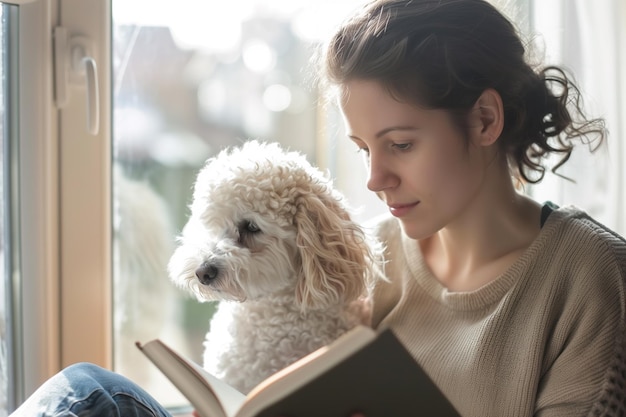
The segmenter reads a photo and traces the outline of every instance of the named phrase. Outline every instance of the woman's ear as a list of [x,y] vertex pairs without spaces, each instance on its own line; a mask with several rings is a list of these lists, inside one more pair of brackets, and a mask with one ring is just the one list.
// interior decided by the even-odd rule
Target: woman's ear
[[484,91],[479,97],[474,105],[471,114],[472,122],[471,126],[476,128],[473,140],[476,145],[487,146],[494,144],[498,139],[503,131],[504,123],[504,115],[502,99],[500,95],[495,89],[489,88]]

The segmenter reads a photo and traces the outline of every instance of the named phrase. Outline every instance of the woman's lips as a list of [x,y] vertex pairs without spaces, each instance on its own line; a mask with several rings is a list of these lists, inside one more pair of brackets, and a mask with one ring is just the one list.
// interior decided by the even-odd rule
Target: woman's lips
[[405,215],[420,203],[418,202],[420,201],[412,203],[406,204],[397,204],[389,205],[389,209],[392,215],[396,217],[401,217]]

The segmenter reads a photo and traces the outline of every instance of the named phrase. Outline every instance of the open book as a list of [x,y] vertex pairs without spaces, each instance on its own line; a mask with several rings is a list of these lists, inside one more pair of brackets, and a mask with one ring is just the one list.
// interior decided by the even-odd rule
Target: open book
[[368,417],[413,417],[417,416],[434,417],[460,417],[455,409],[408,352],[390,329],[377,332],[365,326],[359,326],[342,336],[333,343],[314,352],[264,380],[246,396],[208,373],[199,365],[182,357],[158,339],[137,346],[174,384],[202,417],[275,417],[279,416],[310,417],[345,417],[356,411],[361,411]]

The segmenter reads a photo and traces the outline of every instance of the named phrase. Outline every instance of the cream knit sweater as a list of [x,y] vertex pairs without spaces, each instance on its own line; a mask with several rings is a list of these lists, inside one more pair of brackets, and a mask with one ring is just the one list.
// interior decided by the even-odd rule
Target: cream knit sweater
[[377,234],[387,247],[385,272],[390,281],[378,284],[374,292],[374,327],[390,326],[464,417],[553,416],[626,416],[626,241],[576,208],[568,207],[554,211],[533,243],[503,275],[478,290],[470,292],[449,292],[434,278],[422,259],[417,242],[403,235],[396,219],[388,218],[377,225]]

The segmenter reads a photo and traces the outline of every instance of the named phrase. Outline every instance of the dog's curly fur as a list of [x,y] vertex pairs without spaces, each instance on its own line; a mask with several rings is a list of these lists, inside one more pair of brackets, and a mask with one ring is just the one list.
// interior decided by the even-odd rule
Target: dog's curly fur
[[170,276],[175,283],[193,293],[202,301],[222,300],[210,324],[205,343],[204,366],[212,373],[242,391],[247,392],[265,378],[312,351],[330,342],[355,325],[369,321],[369,310],[365,301],[368,288],[378,275],[377,247],[358,225],[352,221],[343,198],[324,174],[309,164],[301,154],[284,150],[278,144],[249,141],[239,147],[226,150],[208,161],[197,177],[190,216],[169,265]]

